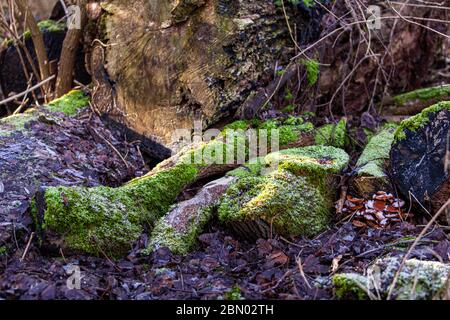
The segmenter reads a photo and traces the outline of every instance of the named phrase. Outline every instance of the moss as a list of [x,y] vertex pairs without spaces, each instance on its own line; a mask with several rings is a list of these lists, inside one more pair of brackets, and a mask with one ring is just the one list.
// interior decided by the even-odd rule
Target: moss
[[166,217],[162,217],[156,224],[153,230],[152,229],[151,239],[146,249],[141,253],[148,254],[156,249],[163,247],[170,249],[172,253],[183,255],[187,254],[192,248],[196,242],[197,238],[200,234],[206,224],[210,220],[213,210],[213,206],[199,209],[199,211],[191,217],[196,220],[191,222],[186,223],[187,230],[179,232],[167,221]]
[[279,168],[288,170],[294,173],[309,176],[320,176],[338,173],[344,169],[347,165],[349,160],[349,156],[344,150],[333,147],[325,146],[307,146],[309,147],[287,149],[282,151],[270,154],[265,158],[266,164],[269,166],[276,162]]
[[[294,236],[298,235],[311,236],[316,235],[326,227],[330,219],[329,202],[318,189],[308,183],[306,177],[296,176],[288,171],[281,170],[272,173],[268,177],[250,178],[244,178],[237,184],[235,189],[228,192],[218,211],[220,221],[228,223],[233,222],[262,220],[273,227],[277,233],[287,236]],[[242,194],[238,197],[234,197],[236,193]]]
[[175,200],[182,188],[194,180],[198,172],[195,165],[179,164],[167,170],[135,179],[122,187],[118,188],[99,187],[91,188],[79,187],[75,188],[61,187],[48,188],[45,193],[47,208],[44,215],[43,229],[53,231],[61,235],[64,240],[65,247],[74,251],[97,255],[103,251],[112,256],[117,256],[125,252],[133,241],[137,239],[142,230],[142,226],[153,223],[164,214]]
[[225,126],[225,129],[237,130],[241,129],[242,130],[246,130],[250,127],[250,123],[248,121],[244,120],[239,120]]
[[363,175],[377,177],[386,177],[384,170],[385,161],[389,160],[390,154],[391,146],[394,140],[395,126],[390,126],[374,136],[370,140],[357,162],[358,171],[358,175]]
[[[228,174],[239,177],[238,181],[229,188],[220,203],[218,210],[219,220],[227,224],[237,224],[261,220],[272,226],[277,233],[287,236],[303,235],[312,236],[323,230],[329,222],[333,196],[328,183],[327,175],[339,172],[347,165],[348,155],[342,150],[331,147],[315,146],[295,149],[289,149],[270,154],[255,164],[238,169]],[[280,164],[270,173],[264,176],[260,172],[262,167],[274,164]]]
[[414,132],[428,124],[430,121],[430,116],[443,110],[450,110],[450,101],[443,101],[423,110],[422,112],[414,116],[402,121],[396,131],[394,140],[398,141],[402,140],[406,138],[406,134],[409,130],[409,132]]
[[[317,82],[319,74],[319,63],[317,60],[313,59],[309,59],[307,60],[305,59],[300,62],[306,67],[307,79],[309,85],[313,85]],[[314,0],[307,0],[312,2]]]
[[265,157],[259,157],[255,159],[253,159],[251,163],[248,163],[227,173],[228,176],[232,176],[237,178],[241,178],[257,176],[262,174],[263,170],[266,166]]
[[327,124],[317,129],[315,136],[315,143],[318,145],[325,145],[332,146],[340,148],[345,148],[348,141],[346,125],[347,125],[347,119],[343,118],[336,124]]
[[37,119],[35,112],[27,112],[29,113],[18,114],[9,116],[0,120],[0,137],[3,136],[8,136],[12,134],[12,132],[17,131],[22,131],[25,127],[26,124],[31,121]]
[[279,129],[279,146],[285,146],[299,140],[301,134],[313,131],[314,127],[312,123],[304,121],[302,117],[290,117],[284,121],[277,120],[273,119],[268,120],[259,126],[259,129],[264,129],[268,130],[268,142],[271,138],[271,129]]
[[418,100],[425,101],[432,99],[444,99],[450,95],[450,85],[439,86],[435,87],[418,89],[414,91],[401,94],[394,97],[394,103],[399,105],[403,105],[410,101]]
[[[41,32],[56,32],[65,31],[66,29],[66,23],[63,21],[57,22],[59,21],[49,20],[45,20],[38,22],[38,26]],[[31,32],[27,29],[22,36],[25,40],[31,38]],[[5,39],[3,43],[4,46],[8,46],[13,44],[14,40],[12,39]]]
[[65,95],[59,98],[54,100],[45,106],[48,111],[55,112],[61,112],[67,115],[71,116],[76,114],[79,110],[88,106],[90,101],[89,97],[85,95],[82,91],[78,90],[73,90]]
[[348,299],[353,299],[362,300],[367,299],[366,286],[367,282],[367,278],[358,274],[350,273],[345,273],[343,274],[338,274],[333,277],[332,281],[336,298],[343,300]]
[[242,295],[242,294],[241,290],[239,286],[235,285],[236,286],[233,286],[231,290],[225,293],[225,300],[234,300],[232,301],[240,300],[244,300],[244,298]]

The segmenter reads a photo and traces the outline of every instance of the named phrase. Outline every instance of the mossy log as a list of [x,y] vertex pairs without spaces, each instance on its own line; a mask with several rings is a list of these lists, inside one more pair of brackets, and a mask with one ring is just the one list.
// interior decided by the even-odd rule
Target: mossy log
[[[227,126],[215,140],[188,145],[181,149],[178,153],[162,162],[144,176],[133,180],[119,188],[97,187],[93,188],[77,187],[73,188],[63,187],[54,187],[43,190],[39,195],[35,212],[36,222],[46,243],[63,247],[68,252],[81,252],[94,255],[105,253],[111,256],[117,256],[126,252],[145,228],[150,228],[169,211],[170,207],[181,193],[193,183],[224,174],[240,165],[239,161],[238,150],[242,151],[243,161],[250,156],[249,139],[244,129],[250,128],[250,123],[239,121]],[[312,125],[300,119],[294,121],[290,119],[289,123],[272,120],[256,125],[260,129],[278,129],[280,146],[285,147],[293,143],[298,145],[311,143],[311,139],[304,140],[303,133],[313,131]],[[265,147],[270,150],[271,144]],[[239,145],[244,147],[239,150]]]
[[353,176],[352,186],[358,194],[366,197],[380,190],[387,191],[393,190],[389,178],[389,168],[391,147],[394,140],[394,135],[396,128],[396,124],[390,124],[390,125],[381,129],[375,136],[374,135],[364,149],[356,164],[356,170],[354,178]]
[[[406,261],[404,266],[398,276],[395,287],[393,289],[390,298],[398,300],[447,300],[450,293],[448,283],[450,275],[450,266],[441,262],[429,261],[423,261],[411,259]],[[348,273],[338,274],[333,277],[333,283],[335,290],[335,294],[338,299],[350,299],[354,300],[375,299],[386,299],[395,276],[401,264],[402,258],[386,258],[377,260],[373,265],[368,268],[365,276],[354,273]]]
[[396,185],[405,198],[419,201],[423,205],[436,211],[450,198],[449,150],[450,136],[450,101],[446,101],[434,105],[424,110],[419,114],[402,122],[396,131],[390,157],[390,164]]
[[401,115],[411,116],[421,112],[424,109],[432,105],[441,101],[446,101],[450,100],[450,85],[443,85],[441,86],[423,88],[397,95],[390,99],[383,101],[382,115],[393,116],[403,116]]

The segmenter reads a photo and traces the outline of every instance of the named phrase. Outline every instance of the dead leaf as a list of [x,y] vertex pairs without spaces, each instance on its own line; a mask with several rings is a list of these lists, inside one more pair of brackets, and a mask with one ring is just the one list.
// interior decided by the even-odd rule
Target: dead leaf
[[331,270],[332,268],[332,273],[334,273],[338,270],[339,266],[339,262],[340,262],[343,256],[341,255],[340,255],[336,257],[332,260],[332,264],[331,268],[332,266]]

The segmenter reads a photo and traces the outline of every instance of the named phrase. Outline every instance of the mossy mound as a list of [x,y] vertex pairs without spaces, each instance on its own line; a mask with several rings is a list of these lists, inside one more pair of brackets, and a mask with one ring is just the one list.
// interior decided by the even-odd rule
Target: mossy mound
[[401,122],[398,128],[395,133],[395,142],[400,140],[405,139],[408,132],[414,132],[423,127],[427,125],[430,121],[430,116],[444,110],[450,111],[450,101],[443,101],[425,109],[420,113]]
[[364,195],[368,195],[377,191],[389,188],[389,180],[386,172],[390,157],[390,153],[394,137],[396,126],[391,124],[388,126],[384,127],[381,131],[371,138],[363,151],[356,164],[357,172],[354,183],[358,193]]
[[[392,291],[390,298],[401,300],[420,300],[443,299],[448,296],[449,292],[448,282],[450,275],[450,266],[439,262],[431,261],[423,261],[411,259],[406,261],[404,266],[399,274],[398,279]],[[395,276],[401,264],[401,258],[385,258],[376,261],[367,271],[368,276],[364,276],[357,274],[338,274],[333,277],[333,281],[336,297],[340,299],[364,299],[369,298],[386,299]]]
[[332,146],[344,149],[348,142],[347,131],[347,119],[343,118],[336,124],[327,124],[317,129],[315,135],[315,144],[320,145]]
[[[334,196],[332,179],[332,175],[339,172],[347,165],[349,158],[343,150],[332,147],[317,146],[289,149],[270,154],[263,159],[258,159],[256,163],[234,170],[228,174],[240,178],[237,182],[229,188],[220,203],[218,210],[219,220],[230,226],[242,236],[253,239],[260,237],[268,237],[272,231],[285,236],[295,236],[299,235],[312,236],[323,230],[329,223]],[[263,168],[271,168],[272,172],[264,174]]]

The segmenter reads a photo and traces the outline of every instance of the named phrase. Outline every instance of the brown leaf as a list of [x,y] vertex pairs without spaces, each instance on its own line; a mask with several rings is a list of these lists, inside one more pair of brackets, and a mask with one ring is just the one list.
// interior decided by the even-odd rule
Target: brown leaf
[[352,222],[354,226],[360,228],[368,226],[365,223],[358,220],[355,220]]
[[385,202],[377,200],[375,202],[374,200],[373,208],[379,211],[383,211],[384,210],[386,206]]

